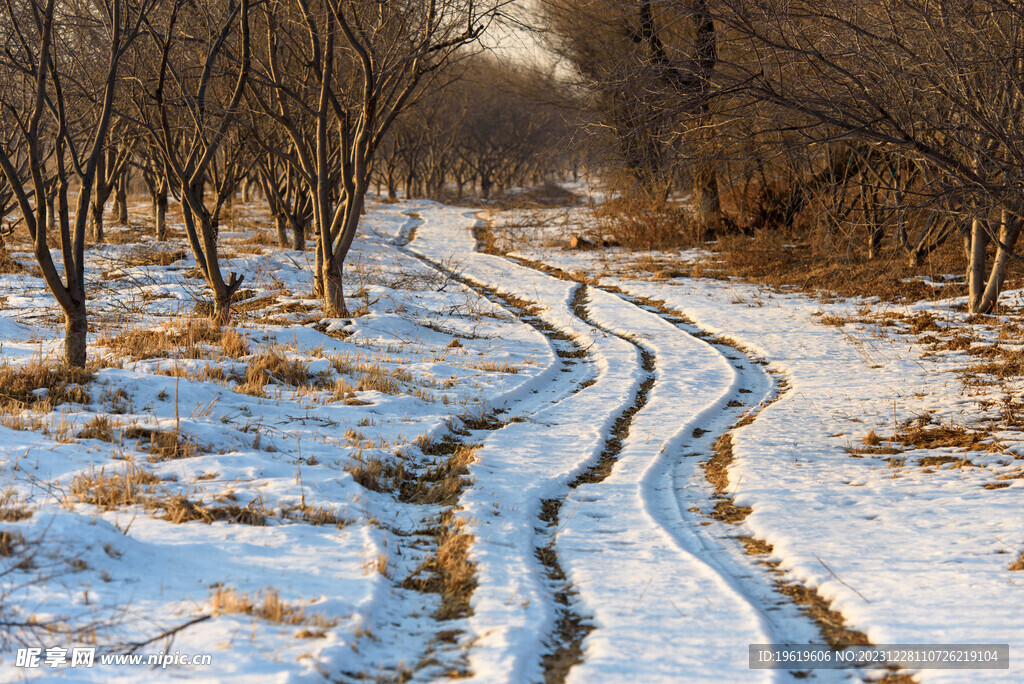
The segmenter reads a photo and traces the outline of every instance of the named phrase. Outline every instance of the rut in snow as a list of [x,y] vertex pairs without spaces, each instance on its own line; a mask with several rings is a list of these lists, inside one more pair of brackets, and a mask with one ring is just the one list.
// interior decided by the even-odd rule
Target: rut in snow
[[[554,598],[558,606],[557,632],[552,639],[552,650],[544,656],[545,676],[547,681],[564,681],[568,669],[582,658],[582,641],[589,629],[583,617],[574,612],[572,598],[575,592],[558,563],[557,555],[552,549],[561,499],[550,499],[543,502],[539,521],[551,530],[542,533],[550,535],[551,541],[548,545],[536,547],[536,554],[552,587]],[[463,277],[435,261],[413,252],[407,252],[428,266],[471,289],[481,296],[498,305],[545,336],[555,351],[562,373],[557,374],[554,382],[563,382],[564,373],[572,373],[569,366],[584,364],[592,366],[593,362],[588,353],[571,337],[532,313],[534,304],[500,292],[495,289]],[[621,447],[621,439],[613,438],[608,440],[600,462],[570,485],[574,487],[585,481],[594,481],[598,473],[607,471],[609,461]],[[583,389],[593,382],[592,369],[581,375],[577,374],[570,377],[566,387],[559,393],[567,396]],[[626,411],[616,424],[616,433],[628,430],[628,419],[645,400],[648,383],[637,398],[637,404]],[[479,429],[498,430],[508,424],[496,418],[485,425],[475,426]],[[583,313],[585,290],[579,288],[574,308]],[[400,246],[407,244],[415,236],[416,225],[414,221]]]
[[[564,682],[573,666],[583,661],[583,641],[594,628],[590,621],[576,607],[580,596],[566,576],[559,562],[556,546],[560,513],[565,500],[564,496],[543,500],[540,519],[544,526],[543,531],[549,540],[546,545],[537,547],[537,557],[543,565],[549,581],[554,588],[553,599],[557,605],[558,617],[551,639],[552,648],[543,658],[545,682],[549,684]],[[598,461],[567,485],[570,491],[584,484],[598,483],[607,478],[622,449],[623,439],[628,435],[634,415],[647,403],[649,393],[654,384],[655,357],[652,353],[638,346],[641,353],[642,367],[646,373],[636,392],[634,402],[617,418],[603,447]],[[573,313],[583,321],[599,330],[605,330],[590,319],[586,311],[587,285],[582,285],[574,294]]]
[[[747,533],[734,534],[751,509],[736,505],[728,489],[727,469],[731,462],[732,433],[753,423],[765,408],[785,397],[789,387],[788,379],[777,372],[766,370],[769,363],[741,345],[710,333],[662,303],[629,294],[614,287],[591,287],[596,290],[611,293],[631,305],[659,316],[689,336],[699,339],[734,364],[743,380],[739,392],[747,398],[761,398],[756,404],[734,400],[717,416],[693,431],[692,438],[677,450],[686,457],[705,457],[701,464],[706,481],[710,506],[698,506],[681,494],[687,483],[676,479],[676,468],[672,474],[679,516],[700,541],[708,556],[705,560],[728,581],[733,590],[762,615],[773,641],[779,643],[807,641],[807,626],[812,628],[816,640],[838,647],[847,644],[867,645],[871,643],[865,634],[849,627],[841,614],[831,609],[827,600],[802,584],[784,579],[779,562],[766,557],[772,553],[771,546]],[[546,265],[506,255],[512,261],[566,280],[581,281],[570,274]],[[897,667],[889,666],[885,682],[893,684],[914,681],[911,677]],[[795,671],[789,674],[798,679],[816,675],[819,679],[834,676],[832,672]],[[632,335],[619,335],[624,339],[645,349]],[[788,615],[789,620],[773,619],[772,613]],[[795,616],[801,623],[793,630]]]

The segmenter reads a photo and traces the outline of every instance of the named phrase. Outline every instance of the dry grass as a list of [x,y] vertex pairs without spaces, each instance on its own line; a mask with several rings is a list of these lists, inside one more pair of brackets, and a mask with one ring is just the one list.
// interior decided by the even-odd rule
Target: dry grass
[[663,250],[693,245],[697,242],[699,231],[688,209],[680,205],[674,205],[651,199],[633,196],[607,200],[595,212],[599,227],[598,235],[589,237],[597,244],[603,244],[607,237],[611,242],[631,249],[646,250]]
[[195,502],[182,495],[178,494],[155,498],[149,501],[150,505],[163,510],[165,519],[175,524],[196,521],[208,524],[218,521],[254,526],[265,526],[270,515],[263,505],[261,500],[252,501],[243,506],[235,504],[207,504],[203,502]]
[[191,359],[200,359],[209,357],[212,348],[219,347],[224,355],[233,358],[241,358],[249,353],[246,341],[235,329],[223,329],[206,319],[190,317],[183,326],[171,322],[159,328],[126,330],[116,335],[99,338],[96,343],[109,349],[118,355],[138,359],[163,358],[172,356]]
[[397,492],[408,476],[403,463],[397,463],[377,457],[365,458],[360,450],[349,463],[345,465],[345,470],[350,473],[356,483],[369,490],[379,492]]
[[722,236],[711,248],[718,263],[696,265],[688,269],[690,275],[715,277],[736,276],[748,281],[783,289],[789,288],[845,297],[879,297],[883,300],[904,303],[963,295],[964,285],[956,284],[935,288],[919,280],[906,281],[917,276],[929,276],[936,280],[948,273],[963,273],[966,266],[958,241],[951,240],[919,267],[910,267],[902,251],[888,246],[873,260],[868,259],[861,244],[842,246],[822,246],[804,234],[779,230],[759,230],[751,237],[736,233]]
[[98,415],[84,425],[77,435],[78,439],[94,439],[110,443],[115,442],[114,425],[108,416],[104,415]]
[[288,358],[275,350],[267,350],[256,355],[249,361],[244,380],[238,387],[239,392],[256,396],[263,396],[266,386],[271,383],[298,388],[316,389],[329,387],[333,384],[331,378],[324,374],[314,374],[309,371],[308,363],[300,359]]
[[211,597],[211,613],[215,616],[241,614],[251,616],[275,624],[313,627],[323,629],[330,629],[337,625],[338,621],[318,613],[308,613],[305,606],[298,607],[282,601],[277,589],[268,588],[256,593],[252,596],[217,584]]
[[474,537],[465,530],[465,521],[447,510],[441,517],[433,532],[436,542],[435,552],[420,564],[416,570],[401,583],[403,587],[425,592],[438,593],[441,598],[441,605],[433,616],[439,620],[447,620],[465,617],[471,614],[470,599],[477,584],[474,567],[469,559],[469,551]]
[[701,464],[705,472],[705,477],[715,490],[715,506],[710,514],[714,519],[727,523],[738,523],[744,520],[753,510],[749,507],[736,505],[728,491],[729,476],[728,471],[734,460],[732,433],[728,432],[719,437],[713,445],[713,452],[711,458]]
[[1020,556],[1010,565],[1008,569],[1011,571],[1024,571],[1024,552],[1021,552]]
[[23,548],[26,542],[25,538],[20,532],[7,530],[0,530],[0,558],[8,558],[13,556]]
[[468,473],[468,466],[477,459],[475,454],[480,445],[467,445],[459,444],[447,458],[443,458],[428,468],[415,479],[404,483],[402,491],[402,500],[419,504],[436,504],[449,506],[456,504],[463,487],[469,483],[464,479]]
[[850,321],[847,318],[842,316],[824,314],[820,317],[819,321],[824,325],[828,326],[841,327]]
[[332,401],[340,401],[348,405],[369,405],[370,402],[363,401],[357,398],[356,393],[356,389],[349,384],[344,378],[336,380],[331,397]]
[[11,257],[1,238],[0,241],[0,274],[21,274],[26,272],[25,266]]
[[0,493],[0,522],[18,522],[30,518],[33,514],[31,510],[24,505],[22,500],[13,488],[10,488]]
[[267,516],[258,503],[252,502],[243,507],[235,504],[225,505],[210,505],[194,502],[179,494],[168,494],[154,487],[162,481],[150,472],[128,461],[119,469],[108,471],[106,466],[81,473],[73,478],[67,489],[68,501],[94,505],[103,510],[113,510],[124,507],[137,505],[148,511],[162,511],[164,519],[176,524],[194,521],[209,523],[220,520],[246,525],[265,525]]
[[281,509],[281,517],[293,521],[304,522],[316,526],[331,525],[340,528],[347,525],[351,522],[341,517],[334,511],[324,507],[316,507],[308,505],[303,501],[298,505]]
[[184,250],[167,250],[157,249],[149,246],[141,245],[130,250],[119,260],[119,264],[124,267],[147,266],[167,266],[188,257],[189,253]]
[[[893,436],[886,438],[880,437],[873,428],[862,440],[864,447],[847,447],[846,452],[856,455],[887,456],[900,455],[900,458],[889,459],[890,465],[898,466],[906,464],[907,453],[916,450],[957,449],[962,452],[981,451],[998,451],[1002,447],[988,432],[972,430],[962,426],[951,423],[944,425],[934,425],[929,423],[930,417],[926,415],[904,422]],[[966,456],[953,456],[946,454],[921,456],[916,461],[917,465],[925,468],[943,465],[947,463],[959,463],[963,466],[972,465]]]
[[354,378],[356,383],[354,389],[358,391],[377,391],[384,394],[395,395],[402,393],[404,384],[411,384],[415,382],[415,378],[410,372],[400,369],[393,369],[383,363],[379,363],[357,356],[353,357],[346,354],[341,356],[333,356],[330,360],[337,373]]
[[[435,457],[426,462],[412,463],[404,456],[397,454],[392,458],[364,457],[362,448],[345,468],[358,484],[373,491],[393,493],[400,501],[417,504],[451,506],[456,504],[463,488],[467,485],[468,466],[475,461],[479,445],[463,444],[456,436],[446,434],[435,441],[422,434],[414,443],[426,457]],[[364,436],[350,428],[344,435],[351,446],[366,446]]]
[[6,363],[0,364],[0,412],[8,413],[25,409],[44,412],[49,412],[53,407],[65,403],[90,404],[91,396],[87,386],[94,378],[93,370],[70,367],[59,363],[39,360],[23,365],[13,365]]
[[469,368],[490,372],[494,372],[510,374],[518,374],[520,371],[520,367],[510,362],[485,361],[479,363],[466,365]]
[[103,510],[110,510],[133,505],[143,505],[149,507],[152,498],[150,494],[151,486],[160,483],[160,478],[128,461],[118,470],[112,468],[110,473],[105,466],[97,470],[93,469],[75,476],[70,483],[67,490],[68,495],[72,501],[94,505]]
[[123,437],[129,439],[138,439],[140,446],[146,447],[151,462],[195,457],[205,448],[186,436],[177,429],[173,430],[162,430],[141,426],[132,426],[123,431]]

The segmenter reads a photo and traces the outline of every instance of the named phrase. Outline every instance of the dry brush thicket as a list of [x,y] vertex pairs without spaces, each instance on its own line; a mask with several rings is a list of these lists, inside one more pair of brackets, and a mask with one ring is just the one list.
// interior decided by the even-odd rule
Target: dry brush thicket
[[[831,278],[853,278],[870,263],[903,262],[895,268],[917,274],[938,256],[945,270],[955,264],[964,276],[970,311],[987,312],[994,308],[1011,266],[1021,260],[1014,250],[1024,215],[1021,76],[1024,71],[1024,10],[1016,3],[994,0],[963,3],[946,0],[664,0],[544,0],[538,9],[552,48],[571,66],[578,103],[596,144],[587,153],[613,171],[619,206],[609,207],[605,228],[624,242],[648,248],[740,235],[760,237],[758,248],[785,269],[815,270],[781,256],[782,245],[794,243],[821,267],[842,262],[857,267],[832,273]],[[734,239],[722,251],[741,248]]]

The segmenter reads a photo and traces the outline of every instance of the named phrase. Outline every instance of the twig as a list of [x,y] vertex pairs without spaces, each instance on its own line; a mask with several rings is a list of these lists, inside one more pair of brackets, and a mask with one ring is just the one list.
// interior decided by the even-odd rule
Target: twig
[[816,556],[816,558],[821,565],[838,581],[845,586],[850,589],[866,602],[871,604],[871,601],[858,591],[837,576],[832,570],[823,560]]
[[198,617],[162,633],[148,640],[140,642],[133,642],[130,644],[131,648],[125,651],[130,654],[147,645],[156,641],[169,637],[194,625],[205,621],[212,618],[212,615],[208,614]]

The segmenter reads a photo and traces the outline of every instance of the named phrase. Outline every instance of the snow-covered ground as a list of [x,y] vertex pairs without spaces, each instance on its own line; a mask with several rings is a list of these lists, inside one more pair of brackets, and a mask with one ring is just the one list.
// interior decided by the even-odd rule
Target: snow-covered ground
[[[986,406],[1015,407],[1016,384],[972,384],[961,371],[974,358],[962,349],[935,346],[964,329],[983,340],[995,330],[954,312],[949,301],[904,308],[864,302],[823,302],[726,280],[644,276],[621,251],[565,252],[556,246],[586,218],[582,208],[497,217],[501,236],[519,244],[513,259],[477,252],[475,211],[425,202],[372,204],[346,270],[352,319],[321,319],[310,276],[311,253],[265,246],[266,218],[255,205],[238,207],[223,247],[229,268],[247,275],[236,328],[216,330],[192,312],[203,290],[180,240],[161,245],[138,235],[90,251],[93,377],[61,404],[59,393],[0,403],[0,487],[11,492],[0,504],[0,609],[3,681],[60,675],[71,681],[322,681],[471,679],[481,681],[834,681],[879,677],[880,671],[748,670],[749,643],[823,643],[820,626],[790,599],[792,586],[806,589],[873,643],[1010,643],[1011,654],[1024,647],[1022,580],[1009,568],[1024,548],[1020,434],[1011,428],[980,431]],[[62,330],[41,280],[28,274],[0,274],[3,371],[10,376],[56,357]],[[92,646],[106,652],[211,654],[210,665],[23,668],[15,664],[17,648]],[[470,534],[464,560],[473,565],[466,610],[448,603],[452,529]],[[919,429],[978,430],[971,452],[951,444],[915,450],[896,442],[916,418]],[[926,681],[1021,681],[1024,671],[1012,659],[1010,670],[920,670]],[[471,449],[466,473],[441,474],[457,449]],[[717,485],[708,461],[730,452]],[[692,251],[676,261],[707,258]]]

